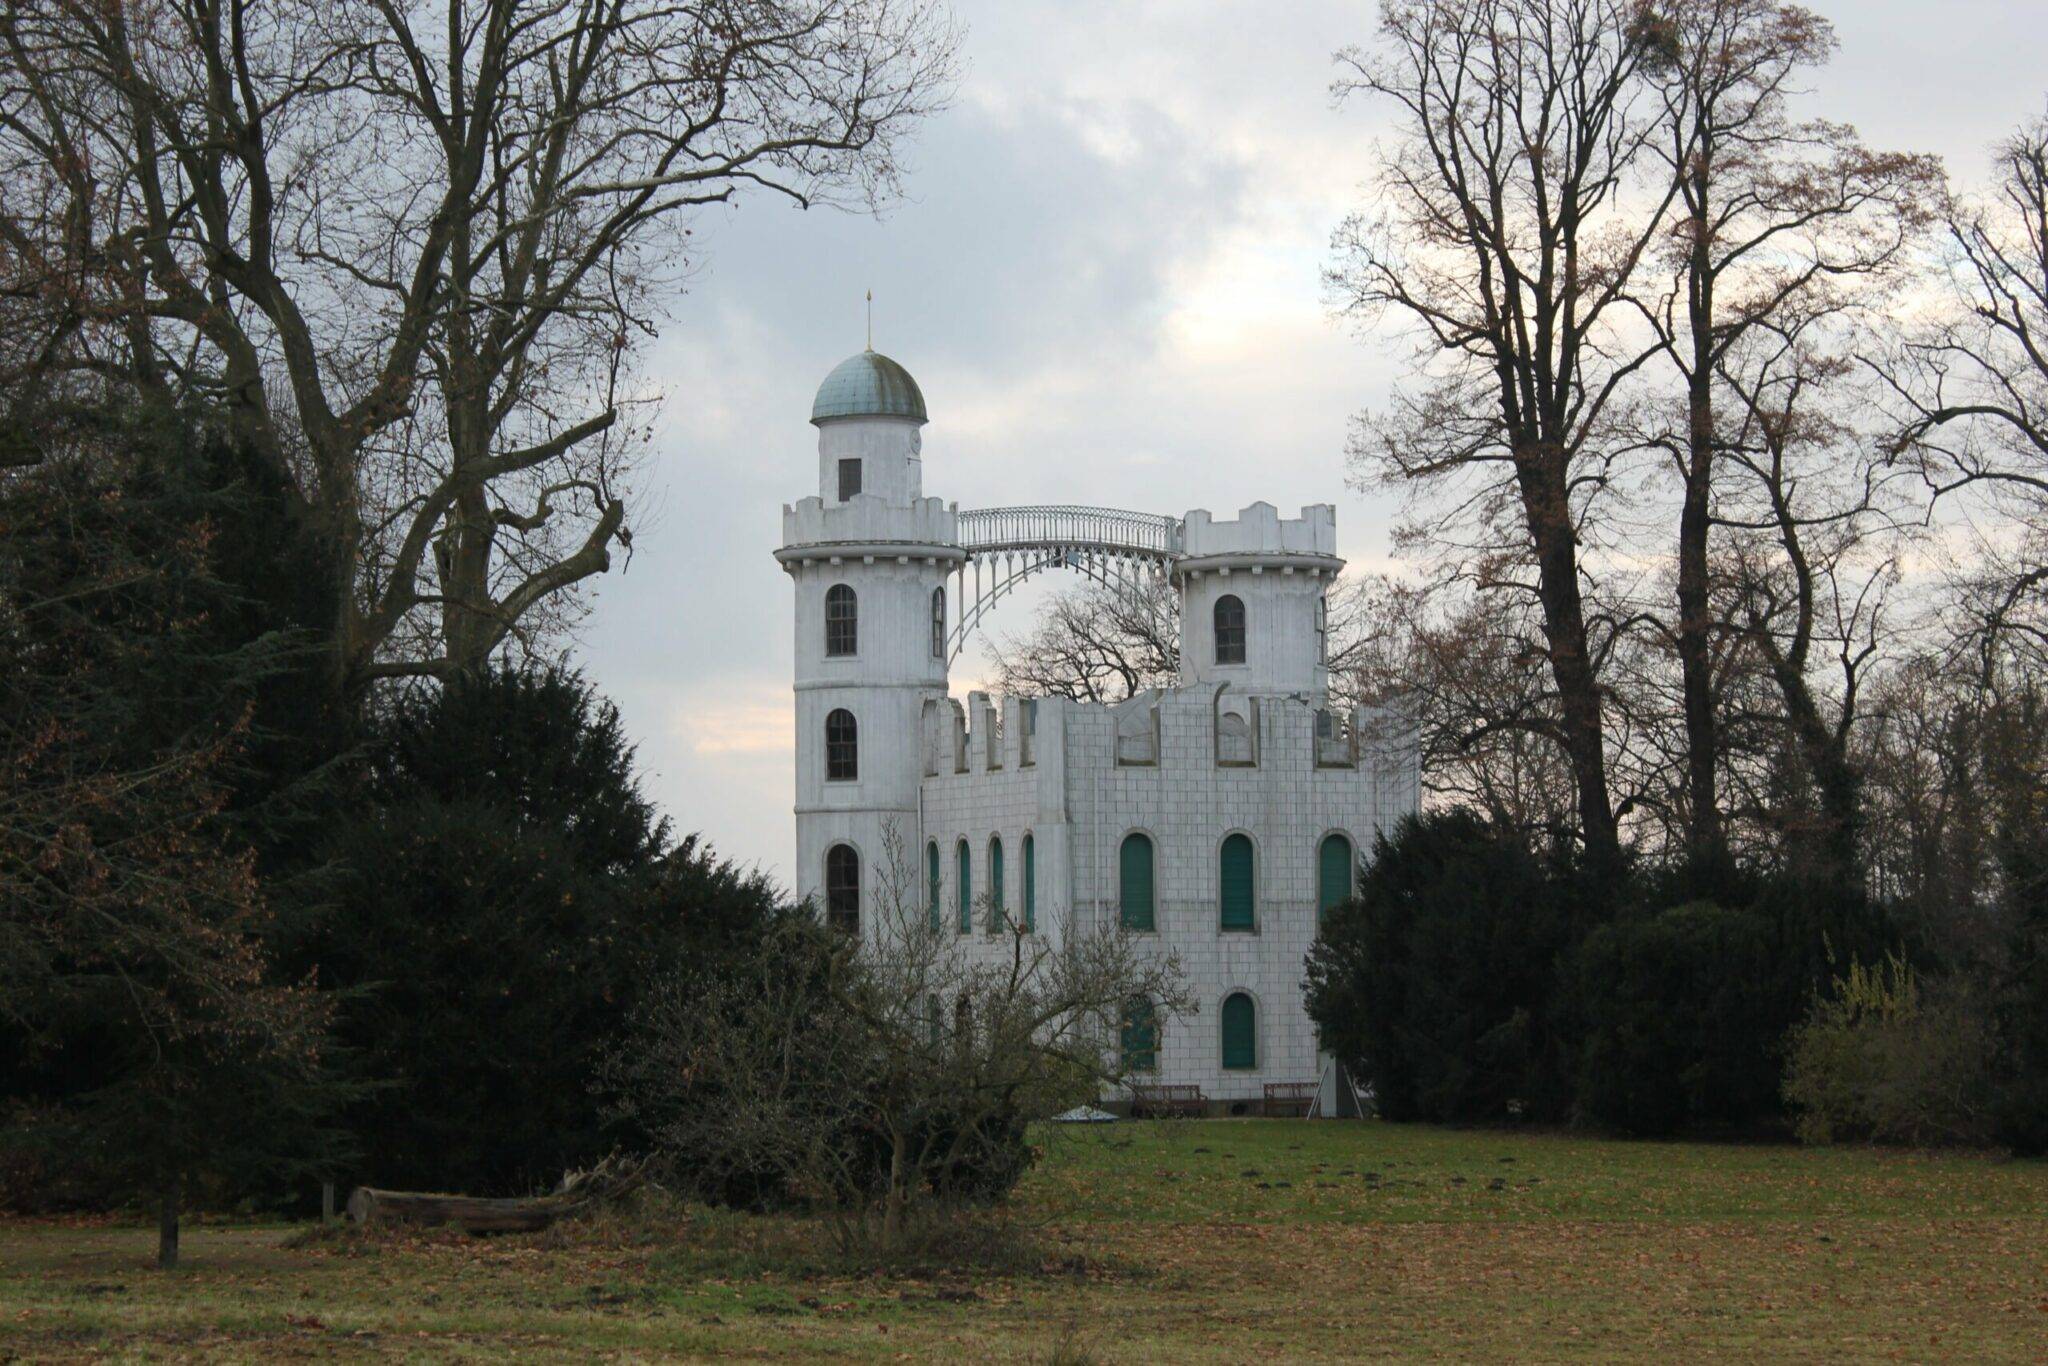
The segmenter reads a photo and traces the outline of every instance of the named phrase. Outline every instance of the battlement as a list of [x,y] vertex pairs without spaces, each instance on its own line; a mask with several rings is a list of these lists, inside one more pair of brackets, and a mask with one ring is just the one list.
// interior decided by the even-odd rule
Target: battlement
[[957,506],[935,497],[918,499],[906,506],[889,502],[881,497],[862,494],[842,504],[830,504],[815,495],[783,506],[783,549],[817,545],[872,545],[945,546],[957,557]]
[[1380,709],[1363,707],[1341,710],[1318,706],[1310,699],[1250,695],[1212,684],[1144,691],[1120,703],[1092,703],[1057,697],[994,699],[981,690],[970,693],[965,704],[954,698],[932,698],[925,703],[921,740],[923,774],[926,780],[1033,769],[1045,755],[1059,755],[1084,767],[1178,770],[1248,769],[1367,770],[1411,761],[1390,742],[1409,733],[1407,722]]
[[1274,505],[1259,501],[1241,510],[1236,520],[1218,521],[1205,509],[1190,510],[1183,519],[1182,551],[1189,560],[1215,556],[1336,556],[1335,507],[1331,503],[1303,506],[1300,518],[1282,519]]

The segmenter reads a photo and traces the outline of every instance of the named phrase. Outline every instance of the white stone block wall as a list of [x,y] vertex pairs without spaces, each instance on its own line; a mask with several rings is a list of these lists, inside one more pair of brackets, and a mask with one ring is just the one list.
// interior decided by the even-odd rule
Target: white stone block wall
[[[1007,702],[995,767],[989,764],[990,704],[981,693],[969,698],[969,772],[947,766],[923,779],[922,834],[941,848],[943,922],[951,931],[957,918],[957,844],[964,837],[972,853],[976,921],[970,951],[1002,952],[1001,940],[988,940],[979,902],[987,890],[989,837],[1000,834],[1005,846],[1005,906],[1021,908],[1021,840],[1028,830],[1036,840],[1039,932],[1057,937],[1069,924],[1089,929],[1119,923],[1118,849],[1134,829],[1151,835],[1155,848],[1156,931],[1141,937],[1161,954],[1178,953],[1199,1013],[1162,1024],[1158,1083],[1195,1083],[1217,1102],[1259,1101],[1266,1082],[1312,1081],[1321,1071],[1313,1031],[1301,1003],[1302,964],[1315,932],[1319,849],[1324,836],[1341,830],[1361,857],[1369,854],[1375,833],[1415,807],[1413,768],[1366,752],[1355,768],[1318,767],[1314,757],[1314,706],[1269,698],[1257,709],[1256,767],[1218,767],[1215,756],[1216,690],[1190,687],[1155,694],[1161,746],[1160,762],[1146,767],[1115,763],[1115,709],[1044,698],[1038,702],[1033,764],[1021,764],[1021,712]],[[1246,833],[1255,845],[1256,923],[1251,933],[1220,928],[1219,846],[1233,831]],[[1222,1068],[1219,1007],[1234,990],[1249,993],[1257,1008],[1258,1066],[1247,1072]]]

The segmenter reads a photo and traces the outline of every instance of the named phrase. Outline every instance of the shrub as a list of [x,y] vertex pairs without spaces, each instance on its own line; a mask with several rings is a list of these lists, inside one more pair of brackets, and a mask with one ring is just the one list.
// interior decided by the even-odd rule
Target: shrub
[[992,962],[929,922],[922,902],[894,897],[887,877],[868,934],[858,939],[798,911],[779,916],[764,938],[724,973],[679,972],[659,981],[635,1015],[633,1030],[609,1053],[603,1080],[617,1110],[646,1132],[672,1172],[708,1198],[811,1210],[828,1216],[843,1249],[901,1250],[914,1220],[930,1208],[989,1204],[1008,1194],[1034,1159],[1027,1128],[1102,1095],[1119,1080],[1117,1050],[1103,1046],[1127,1001],[1142,995],[1170,1018],[1189,1006],[1172,956],[1162,960],[1120,930],[1072,931],[1057,945],[1016,928],[1013,950]]
[[1466,810],[1409,817],[1378,841],[1354,902],[1332,909],[1307,960],[1306,1004],[1326,1046],[1372,1085],[1381,1115],[1393,1120],[1498,1121],[1517,1113],[1537,1120],[1562,1118],[1569,1100],[1568,1048],[1554,1020],[1558,961],[1570,941],[1570,918],[1563,887],[1520,841]]
[[1689,1127],[1750,1123],[1774,1110],[1778,1087],[1776,1047],[1785,1024],[1773,1001],[1773,926],[1759,914],[1696,902],[1651,915],[1631,915],[1592,932],[1578,953],[1576,978],[1584,1031],[1577,1096],[1586,1118],[1634,1135],[1667,1135]]
[[1989,1135],[1991,1028],[1984,1014],[1952,983],[1924,993],[1914,971],[1901,956],[1888,955],[1873,969],[1855,960],[1790,1035],[1783,1093],[1796,1112],[1798,1136],[1808,1143],[1864,1141],[1918,1145],[1982,1143]]

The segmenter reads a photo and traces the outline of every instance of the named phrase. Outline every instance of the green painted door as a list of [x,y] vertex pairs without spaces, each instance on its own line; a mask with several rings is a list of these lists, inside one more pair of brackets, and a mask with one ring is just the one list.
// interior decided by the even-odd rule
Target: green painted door
[[1255,1005],[1247,994],[1237,993],[1225,998],[1221,1010],[1222,1067],[1232,1070],[1251,1070],[1257,1067]]
[[1144,834],[1134,833],[1125,838],[1120,849],[1119,874],[1119,894],[1122,926],[1127,930],[1150,931],[1155,930],[1154,864],[1152,840]]
[[1344,834],[1331,834],[1323,841],[1319,851],[1318,904],[1319,919],[1331,909],[1351,899],[1353,892],[1354,853],[1351,841]]
[[1227,836],[1220,849],[1221,928],[1226,931],[1252,931],[1255,926],[1255,861],[1253,845],[1248,837],[1240,833]]

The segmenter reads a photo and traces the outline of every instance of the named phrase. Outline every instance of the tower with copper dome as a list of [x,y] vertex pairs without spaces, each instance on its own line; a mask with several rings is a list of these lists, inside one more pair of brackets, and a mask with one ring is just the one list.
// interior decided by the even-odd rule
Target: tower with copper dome
[[775,554],[794,583],[797,895],[812,898],[833,922],[858,930],[884,895],[914,896],[919,837],[920,718],[927,700],[947,696],[947,575],[961,560],[954,509],[922,492],[922,430],[928,419],[918,384],[899,363],[870,349],[848,358],[830,373],[817,391],[810,420],[818,431],[818,493],[783,508],[783,544]]

